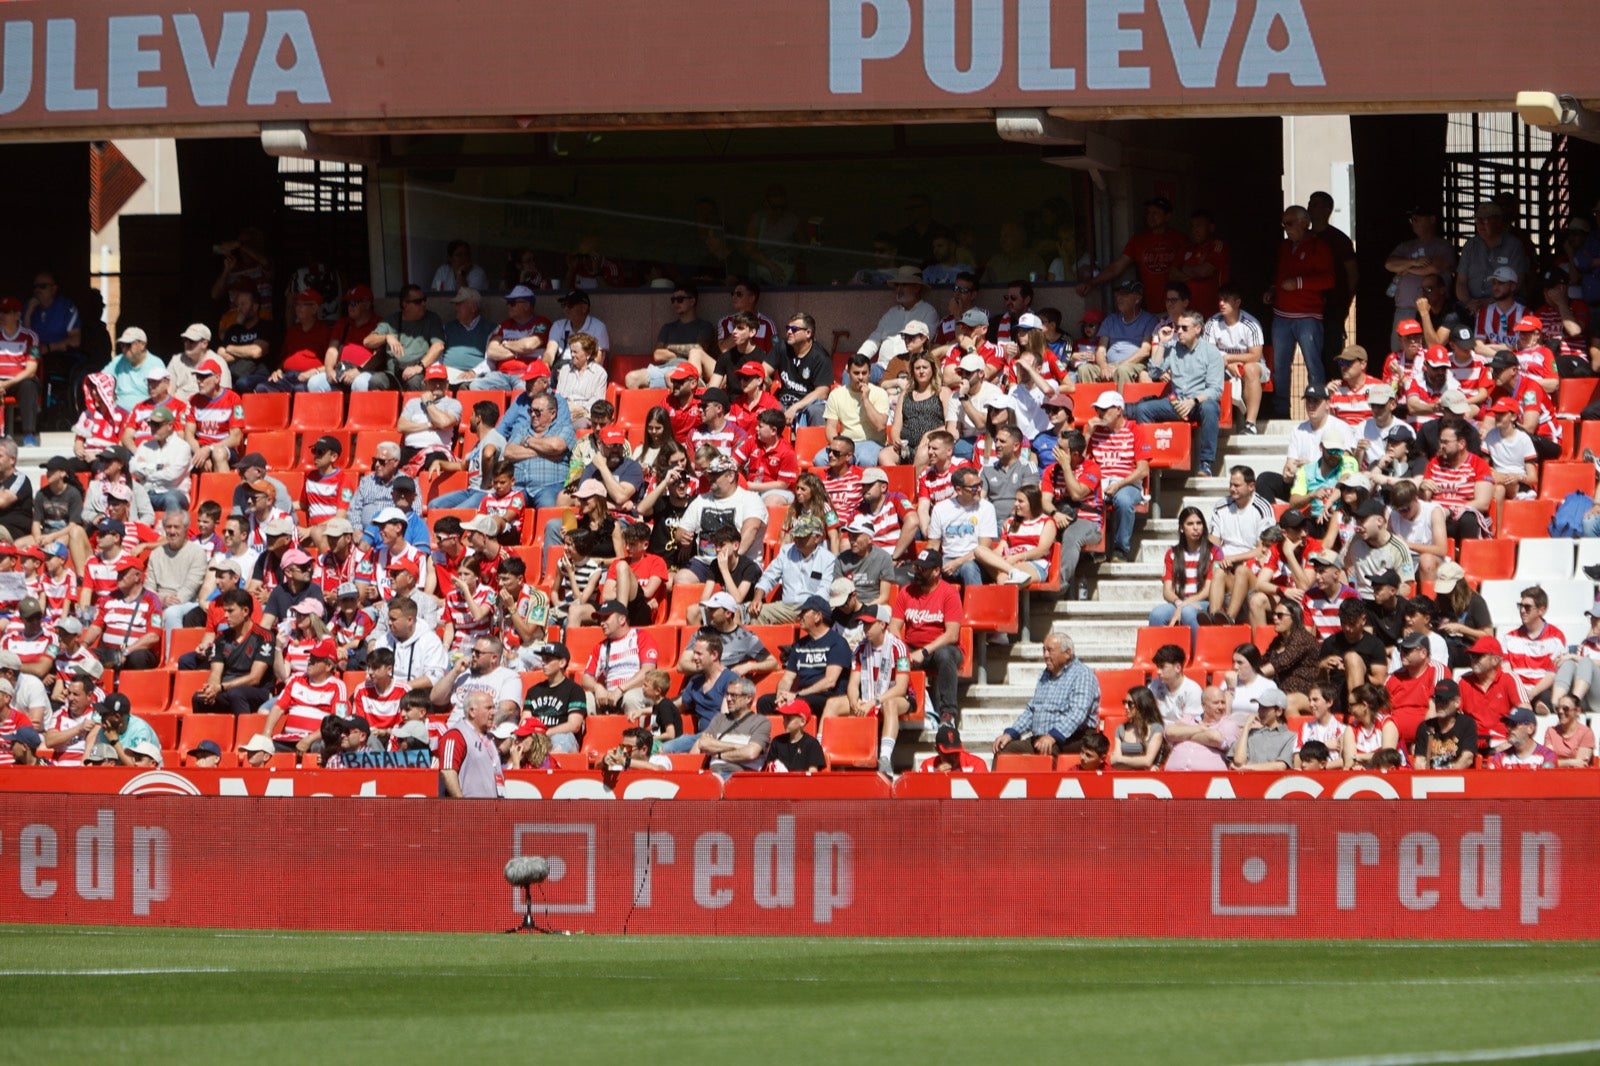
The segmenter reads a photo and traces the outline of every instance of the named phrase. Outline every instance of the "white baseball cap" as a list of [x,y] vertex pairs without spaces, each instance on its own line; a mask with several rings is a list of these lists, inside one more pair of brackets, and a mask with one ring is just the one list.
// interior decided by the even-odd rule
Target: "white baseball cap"
[[148,342],[148,337],[143,329],[136,327],[128,327],[122,331],[121,335],[117,338],[117,344],[127,344],[137,342]]
[[1125,400],[1119,392],[1109,391],[1102,394],[1094,400],[1093,405],[1096,409],[1104,410],[1113,407],[1121,408],[1125,406]]

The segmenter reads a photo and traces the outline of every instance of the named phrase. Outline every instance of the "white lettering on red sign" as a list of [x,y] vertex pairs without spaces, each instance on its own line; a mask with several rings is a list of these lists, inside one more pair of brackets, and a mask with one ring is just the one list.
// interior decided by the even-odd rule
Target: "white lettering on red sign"
[[[74,847],[74,889],[79,899],[89,902],[110,904],[117,900],[118,878],[117,823],[113,810],[99,810],[92,824],[80,826],[72,836]],[[131,914],[142,917],[152,914],[152,905],[167,900],[171,894],[171,844],[169,832],[163,827],[133,825],[130,829],[129,848],[126,857],[130,865]],[[33,823],[22,826],[18,835],[18,887],[23,896],[35,900],[49,900],[57,894],[61,883],[55,874],[61,862],[58,828],[47,824]]]
[[[1154,17],[1161,27],[1167,55],[1184,89],[1216,89],[1230,40],[1241,37],[1236,67],[1230,72],[1234,88],[1264,88],[1275,75],[1301,87],[1322,87],[1327,81],[1301,0],[1255,0],[1248,23],[1240,17],[1238,0],[1211,0],[1203,27],[1196,28],[1185,0],[1153,0]],[[1050,0],[971,0],[967,26],[960,25],[954,0],[927,0],[922,5],[921,63],[924,76],[936,87],[953,95],[983,92],[998,82],[1004,65],[1008,35],[1015,35],[1015,86],[1023,92],[1060,93],[1077,89],[1077,67],[1057,64],[1052,51],[1053,10]],[[897,59],[910,46],[913,30],[912,0],[829,0],[829,90],[840,95],[862,94],[866,65]],[[1111,91],[1147,91],[1151,86],[1149,40],[1132,21],[1151,18],[1152,0],[1084,0],[1081,30],[1073,44],[1084,59],[1085,89]],[[1271,43],[1274,31],[1281,33],[1282,48]],[[957,55],[968,56],[965,69],[957,67]]]

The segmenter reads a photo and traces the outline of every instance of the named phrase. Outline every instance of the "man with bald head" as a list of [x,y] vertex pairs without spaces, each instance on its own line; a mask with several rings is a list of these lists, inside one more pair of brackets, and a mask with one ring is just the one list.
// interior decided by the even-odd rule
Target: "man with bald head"
[[1199,720],[1185,719],[1167,724],[1166,730],[1167,742],[1173,746],[1164,768],[1170,771],[1198,770],[1205,771],[1224,771],[1228,769],[1228,757],[1238,740],[1240,725],[1231,714],[1228,694],[1220,686],[1209,686],[1202,692],[1202,713]]

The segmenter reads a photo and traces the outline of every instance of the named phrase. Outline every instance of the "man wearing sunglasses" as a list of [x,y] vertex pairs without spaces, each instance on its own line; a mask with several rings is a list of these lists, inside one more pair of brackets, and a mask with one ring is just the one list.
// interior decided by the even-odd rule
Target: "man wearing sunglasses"
[[390,379],[403,391],[423,391],[423,376],[426,366],[441,358],[445,347],[443,323],[439,315],[427,308],[424,290],[419,285],[407,285],[401,292],[399,313],[383,320],[368,339],[368,347],[374,350],[385,349],[390,362]]
[[692,363],[702,378],[708,381],[716,368],[713,353],[720,354],[715,327],[698,316],[698,291],[693,285],[679,285],[672,290],[669,301],[674,320],[664,323],[658,332],[651,365],[629,373],[624,380],[627,389],[667,388],[672,371],[686,362]]
[[809,313],[798,312],[791,316],[785,328],[783,344],[776,344],[766,361],[773,367],[779,402],[783,405],[786,421],[792,426],[819,426],[824,424],[825,404],[832,381],[832,358],[816,340],[816,321]]

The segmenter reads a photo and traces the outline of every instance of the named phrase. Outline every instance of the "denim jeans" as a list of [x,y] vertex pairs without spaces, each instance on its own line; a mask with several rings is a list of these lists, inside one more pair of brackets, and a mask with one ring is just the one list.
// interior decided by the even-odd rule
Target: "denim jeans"
[[491,371],[461,384],[462,391],[521,391],[524,386],[521,378],[499,371]]
[[428,503],[431,509],[447,510],[452,509],[476,509],[483,499],[487,498],[487,493],[479,490],[469,488],[450,492],[436,498]]
[[983,573],[976,561],[969,561],[959,566],[951,579],[955,584],[963,586],[983,584]]
[[824,400],[816,400],[801,409],[794,422],[794,426],[825,426],[824,414],[826,405]]
[[690,753],[697,739],[697,734],[681,736],[665,742],[661,746],[661,752],[667,754],[685,754]]
[[[883,445],[870,441],[859,441],[854,443],[854,464],[864,468],[878,465],[878,461]],[[819,467],[826,467],[829,458],[826,446],[817,452],[812,461],[812,465]]]
[[1144,498],[1141,489],[1135,485],[1126,485],[1119,489],[1108,501],[1111,524],[1108,537],[1109,551],[1125,553],[1130,552],[1135,518],[1135,508],[1142,503]]
[[1287,319],[1275,316],[1272,324],[1274,399],[1275,418],[1288,418],[1291,388],[1290,383],[1295,351],[1297,345],[1307,370],[1307,387],[1325,385],[1325,374],[1322,357],[1324,332],[1321,319]]
[[1151,609],[1148,618],[1148,623],[1151,627],[1181,624],[1188,626],[1193,634],[1197,633],[1199,626],[1200,609],[1193,605],[1185,604],[1180,606],[1164,602]]
[[[1199,423],[1199,437],[1196,450],[1196,464],[1210,468],[1215,464],[1220,414],[1220,406],[1217,400],[1209,399],[1197,403],[1190,417]],[[1162,398],[1153,398],[1136,402],[1128,412],[1128,417],[1138,423],[1172,422],[1183,421],[1170,400]]]

